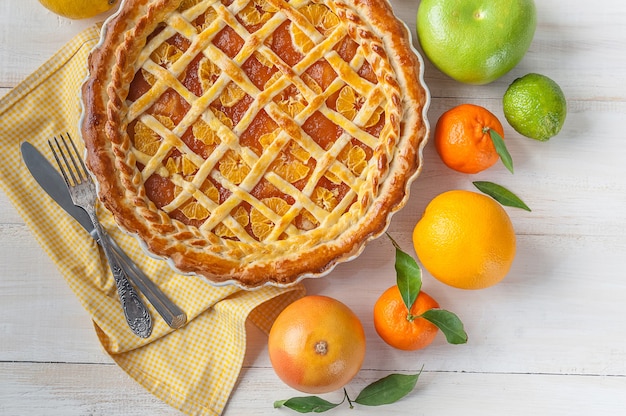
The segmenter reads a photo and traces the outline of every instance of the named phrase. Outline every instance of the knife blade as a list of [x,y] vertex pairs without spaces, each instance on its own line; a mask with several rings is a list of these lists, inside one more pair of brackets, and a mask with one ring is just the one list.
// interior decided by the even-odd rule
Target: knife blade
[[[97,234],[87,213],[73,204],[64,180],[54,167],[50,163],[33,145],[26,141],[21,144],[21,154],[26,166],[33,177],[43,190],[62,208],[72,217],[97,241]],[[154,307],[170,327],[175,329],[183,326],[187,321],[186,314],[167,297],[143,272],[126,254],[118,245],[113,238],[105,234],[120,265],[125,268],[129,279]]]

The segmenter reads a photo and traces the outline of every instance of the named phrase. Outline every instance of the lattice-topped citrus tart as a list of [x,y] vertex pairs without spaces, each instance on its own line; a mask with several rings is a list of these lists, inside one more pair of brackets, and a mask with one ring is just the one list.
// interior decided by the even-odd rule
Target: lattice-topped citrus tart
[[100,198],[122,228],[136,235],[151,254],[166,259],[179,272],[204,276],[214,283],[232,282],[248,289],[266,284],[288,285],[305,277],[322,276],[336,264],[360,253],[365,243],[385,231],[392,214],[407,202],[409,185],[421,169],[421,152],[429,131],[425,116],[429,98],[422,80],[422,62],[412,47],[407,29],[395,16],[385,0],[127,0],[103,28],[103,39],[89,57],[89,77],[83,88],[82,135],[86,145],[88,166],[99,184]]

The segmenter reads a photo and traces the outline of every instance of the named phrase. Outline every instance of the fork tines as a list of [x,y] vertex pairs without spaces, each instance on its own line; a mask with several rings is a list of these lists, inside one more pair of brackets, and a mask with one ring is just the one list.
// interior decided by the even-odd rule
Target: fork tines
[[[86,181],[90,181],[90,177],[88,173],[85,165],[69,133],[66,133],[67,141],[62,133],[60,136],[60,142],[55,135],[52,140],[47,140],[56,161],[67,185],[72,186],[79,184]],[[57,156],[60,152],[61,157]],[[82,169],[79,169],[79,164]],[[67,173],[69,173],[69,178]]]

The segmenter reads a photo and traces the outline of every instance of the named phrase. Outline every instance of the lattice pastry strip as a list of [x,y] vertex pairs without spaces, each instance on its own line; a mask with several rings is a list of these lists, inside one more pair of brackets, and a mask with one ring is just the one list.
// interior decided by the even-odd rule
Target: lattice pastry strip
[[[229,188],[233,191],[231,198],[223,204],[223,208],[217,212],[213,213],[212,218],[203,224],[202,228],[211,229],[224,220],[230,210],[238,204],[241,196],[247,197],[247,192],[240,192],[241,188],[249,191],[256,183],[254,178],[258,178],[261,173],[266,171],[272,160],[267,156],[265,162],[249,163],[257,168],[258,173],[250,172],[253,173],[246,178],[253,178],[251,183],[242,182],[239,186],[240,189],[234,187]],[[275,214],[270,214],[265,207],[253,200],[248,200],[255,208],[260,210],[264,215],[272,219],[275,223],[280,232],[274,232],[267,238],[276,238],[284,231],[289,234],[300,233],[296,228],[290,225],[291,221],[299,211],[300,207],[295,203],[285,215],[280,218]],[[327,163],[319,163],[318,166],[322,167],[326,165],[330,165],[336,160],[336,155],[346,143],[347,138],[344,134],[344,140],[338,140],[334,147],[330,152],[324,153]],[[304,189],[302,194],[303,196],[311,193],[324,170],[318,168],[319,174],[313,174],[308,184]],[[267,175],[270,182],[276,185],[280,188],[284,188],[289,185],[279,176],[271,173]],[[351,174],[343,165],[337,165],[340,167],[335,170],[338,177],[343,178],[346,182]],[[282,140],[276,140],[271,144],[275,147],[284,147],[288,139],[288,135],[282,135]],[[318,221],[328,216],[326,215],[321,215],[319,209],[314,209]],[[224,186],[226,182],[221,176],[217,177]],[[273,151],[265,154],[276,154],[276,149],[268,149]],[[292,189],[292,194],[296,191]]]
[[[411,64],[420,65],[410,46],[406,29],[395,18],[386,0],[369,0],[365,2],[319,0],[127,0],[108,26],[114,32],[95,50],[85,97],[86,119],[97,119],[99,108],[106,108],[106,130],[83,125],[89,166],[107,194],[103,201],[124,228],[139,235],[153,253],[170,258],[179,270],[201,274],[214,281],[235,280],[247,288],[267,283],[290,284],[303,275],[324,273],[338,260],[351,257],[362,249],[363,242],[385,230],[391,214],[405,202],[408,186],[419,166],[418,148],[425,137],[420,109],[424,104],[424,91]],[[119,172],[119,179],[106,172]]]
[[[264,153],[261,158],[257,158],[253,161],[255,156],[248,152],[243,152],[248,155],[249,164],[252,168],[250,173],[246,177],[238,186],[229,182],[221,175],[215,174],[214,178],[231,191],[232,195],[222,204],[222,208],[213,212],[211,216],[200,228],[211,230],[219,224],[230,211],[234,207],[243,201],[250,203],[254,207],[260,209],[262,213],[268,214],[265,208],[261,208],[262,204],[257,200],[249,197],[251,189],[257,184],[259,178],[266,172],[268,167],[273,161],[280,148],[282,148],[289,139],[288,135],[282,135],[271,144],[273,152]],[[291,232],[296,232],[295,227]],[[275,215],[271,217],[276,219]]]
[[[224,55],[219,52],[217,52],[217,48],[213,48],[212,50],[213,54],[209,54],[208,58],[213,60],[211,61],[217,62],[219,67],[219,62],[223,65],[227,65],[228,64],[228,60],[224,58]],[[182,89],[177,89],[177,91],[182,92],[186,97],[188,102],[189,101],[194,101],[192,97],[189,96],[189,94],[185,94],[186,89],[183,90],[185,91],[179,91]],[[222,85],[222,90],[225,82],[222,77],[222,83],[216,82],[213,87],[217,88]],[[252,84],[248,82],[245,86],[246,87],[250,90],[250,89],[254,90],[256,88]],[[313,61],[317,58],[320,58],[316,56],[315,57],[315,53],[313,53],[309,55],[309,60]],[[242,58],[241,54],[242,53],[238,54],[239,60],[244,60],[242,59],[249,57],[243,54],[243,58]],[[332,44],[336,43],[336,39],[330,38],[328,39],[334,43]],[[305,60],[301,62],[303,65],[309,63]],[[352,129],[354,133],[359,133],[356,131],[360,129]],[[186,127],[183,123],[183,128],[178,128],[182,130]],[[254,94],[255,91],[248,91]],[[206,51],[208,48],[204,50],[206,54]],[[359,77],[355,77],[359,79],[361,78]],[[330,115],[332,119],[332,117],[334,116]],[[232,73],[232,69],[230,72]],[[177,83],[177,85],[181,85],[179,84]],[[343,33],[340,34],[343,35]],[[343,68],[338,68],[341,69]],[[293,77],[292,80],[293,82]],[[192,107],[193,109],[193,104]],[[197,112],[199,111],[194,111]],[[328,116],[328,111],[327,114]]]

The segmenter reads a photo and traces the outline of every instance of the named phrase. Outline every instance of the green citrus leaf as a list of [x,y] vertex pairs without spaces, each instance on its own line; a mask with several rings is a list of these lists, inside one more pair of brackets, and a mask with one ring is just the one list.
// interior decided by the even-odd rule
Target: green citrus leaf
[[503,139],[495,130],[490,128],[489,133],[496,150],[505,167],[512,173],[514,173],[513,167],[513,163],[512,158],[506,147],[505,143]]
[[448,342],[452,344],[463,344],[467,342],[468,338],[467,334],[464,329],[463,324],[457,315],[446,310],[440,309],[431,309],[420,315],[420,316],[437,326],[444,334]]
[[412,375],[396,374],[392,374],[374,382],[363,389],[354,401],[359,404],[369,406],[376,406],[394,403],[402,398],[412,391],[418,380],[419,374]]
[[340,404],[334,404],[316,396],[306,396],[302,397],[295,397],[285,400],[274,401],[274,408],[286,407],[301,413],[321,413],[332,409],[336,407]]
[[482,192],[490,196],[503,205],[513,207],[520,208],[530,212],[531,210],[519,197],[509,190],[502,186],[488,181],[476,181],[472,183]]
[[418,295],[421,289],[422,282],[421,275],[421,269],[413,257],[404,252],[398,247],[396,245],[396,258],[395,267],[397,275],[397,285],[400,291],[403,300],[408,310],[410,310]]

